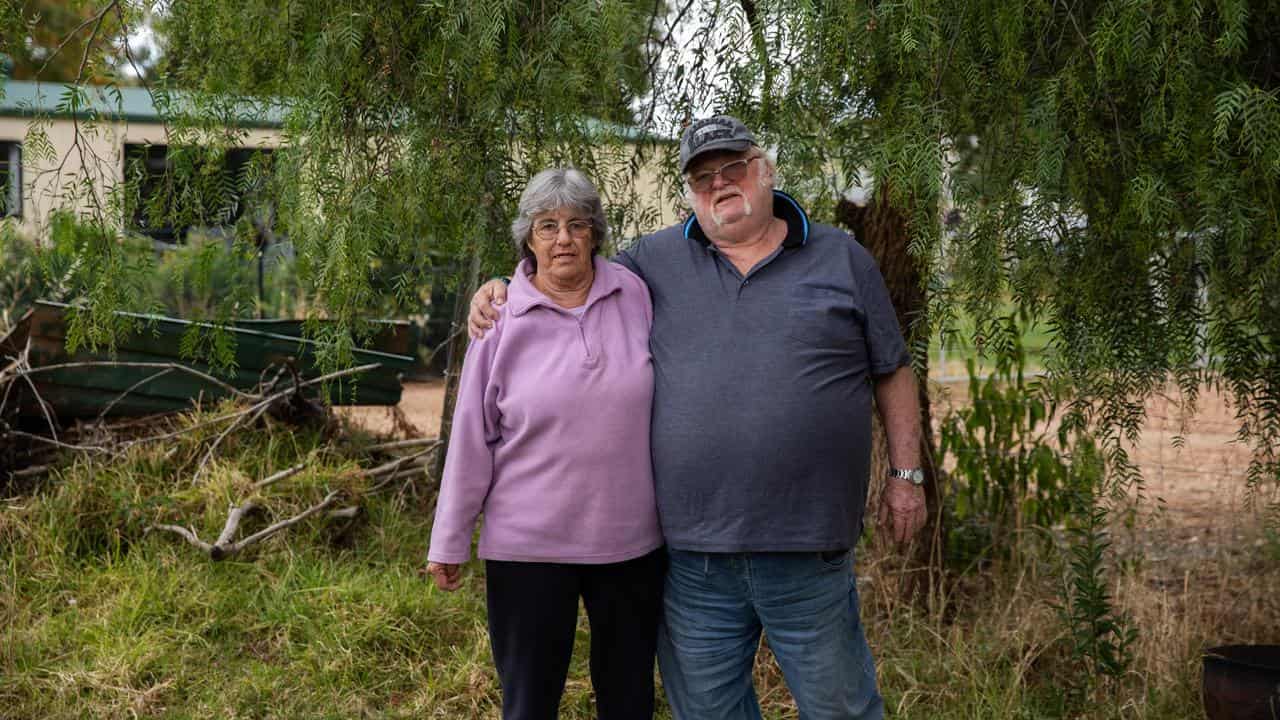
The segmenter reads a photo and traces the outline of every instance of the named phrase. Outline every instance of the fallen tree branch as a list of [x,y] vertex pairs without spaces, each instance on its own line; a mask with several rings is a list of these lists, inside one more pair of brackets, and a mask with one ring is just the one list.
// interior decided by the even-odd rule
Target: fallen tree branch
[[243,517],[258,507],[255,503],[251,501],[240,505],[231,505],[222,531],[213,545],[215,549],[224,547],[233,540]]
[[365,372],[380,367],[379,363],[372,363],[366,365],[335,372],[300,383],[296,387],[274,393],[247,408],[242,409],[213,418],[182,429],[159,435],[146,437],[127,442],[125,446],[173,438],[200,428],[230,419],[237,418],[255,411],[300,389],[316,383],[323,382],[358,373]]
[[[248,416],[255,420],[274,403],[303,388],[376,369],[381,364],[373,363],[337,371],[295,384],[287,389],[272,393],[264,397],[240,391],[205,374],[180,365],[168,363],[134,363],[88,362],[65,363],[29,368],[24,355],[6,367],[6,372],[17,366],[18,372],[2,379],[5,392],[1,406],[7,402],[9,393],[18,378],[25,380],[31,387],[48,423],[52,438],[10,429],[0,434],[0,438],[11,437],[22,437],[67,450],[108,454],[142,444],[171,439],[204,427],[231,420],[236,421],[221,433],[204,457],[196,474],[197,479],[216,448],[226,436]],[[101,366],[154,367],[164,371],[189,371],[221,386],[240,397],[258,400],[250,406],[171,431],[116,443],[111,448],[62,442],[58,438],[53,419],[44,400],[39,395],[29,374],[57,369]],[[119,397],[126,395],[142,383],[136,383]],[[140,382],[146,382],[159,377],[158,373]]]
[[16,478],[20,478],[38,475],[46,473],[50,470],[50,465],[35,465],[23,469],[15,470],[10,473],[11,477]]
[[8,404],[8,401],[12,388],[17,384],[5,378],[4,373],[0,373],[0,383],[4,388],[4,392],[3,397],[0,397],[0,417],[3,417],[4,411]]
[[372,494],[380,491],[388,487],[397,480],[405,479],[417,476],[422,476],[427,472],[428,466],[424,463],[419,464],[415,464],[411,466],[386,475],[376,484],[370,487],[365,493]]
[[434,451],[441,443],[439,440],[434,440],[431,444],[424,449],[414,453],[400,457],[365,471],[363,472],[371,477],[377,477],[384,474],[393,473],[398,470],[406,464],[425,456]]
[[192,484],[197,483],[206,466],[212,459],[219,445],[239,426],[248,418],[247,424],[252,425],[269,407],[269,403],[259,403],[260,407],[257,411],[251,414],[243,414],[223,430],[207,450],[192,478]]
[[30,376],[31,367],[29,361],[29,355],[31,347],[31,338],[28,337],[25,347],[17,360],[18,371],[17,376],[23,379],[31,389],[37,406],[41,409],[49,428],[53,440],[57,441],[58,437],[54,422],[48,407]]
[[193,529],[176,525],[160,524],[150,526],[144,531],[161,530],[177,534],[193,546],[206,553],[212,560],[217,561],[236,555],[245,549],[326,509],[338,499],[342,493],[336,490],[330,492],[323,500],[298,514],[273,524],[239,541],[231,541],[245,515],[260,507],[256,503],[248,502],[238,506],[231,506],[223,529],[215,543],[211,544],[201,540]]
[[438,438],[433,437],[431,438],[417,438],[383,443],[374,445],[364,448],[366,452],[376,452],[410,448],[436,444],[439,442]]
[[102,422],[111,409],[122,399],[143,385],[170,373],[172,369],[166,368],[146,377],[130,386],[110,401],[97,416],[97,422]]
[[[365,372],[381,367],[381,363],[372,363],[331,373],[305,381],[297,385],[298,388],[307,387],[319,383],[325,382],[343,377]],[[291,391],[283,391],[287,393]]]
[[110,454],[111,450],[103,447],[84,445],[77,445],[68,443],[23,431],[10,429],[2,437],[21,437],[64,449],[86,452],[94,452]]
[[206,554],[212,555],[213,546],[200,540],[194,530],[188,528],[175,525],[161,524],[146,527],[144,534],[151,532],[153,530],[162,530],[176,534],[183,538],[190,544],[196,547]]
[[259,481],[254,483],[253,488],[256,490],[261,489],[296,474],[307,467],[307,463],[300,463],[273,474]]
[[[238,553],[247,547],[298,523],[321,511],[326,509],[340,497],[341,491],[332,491],[319,503],[290,518],[276,523],[239,541],[221,548],[222,556],[216,556],[211,551],[211,557],[216,560]],[[218,550],[220,546],[215,546],[214,551]]]

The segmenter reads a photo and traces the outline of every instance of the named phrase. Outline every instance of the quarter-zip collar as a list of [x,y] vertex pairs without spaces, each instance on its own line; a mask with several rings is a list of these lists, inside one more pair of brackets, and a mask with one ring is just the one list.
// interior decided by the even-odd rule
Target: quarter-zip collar
[[[539,306],[546,307],[562,314],[571,315],[568,310],[559,306],[535,287],[530,276],[531,268],[527,259],[520,262],[508,288],[508,300],[509,312],[514,316],[520,316]],[[593,257],[594,278],[584,306],[584,312],[601,299],[621,290],[621,283],[618,269],[609,262],[598,255]]]

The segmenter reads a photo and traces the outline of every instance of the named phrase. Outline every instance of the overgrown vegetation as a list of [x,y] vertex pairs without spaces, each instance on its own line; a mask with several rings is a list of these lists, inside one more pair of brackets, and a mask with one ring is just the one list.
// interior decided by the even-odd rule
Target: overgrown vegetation
[[1029,380],[1024,374],[1021,353],[1010,358],[1002,357],[991,374],[980,378],[973,358],[966,363],[969,376],[967,403],[942,417],[939,450],[953,464],[948,476],[948,561],[961,569],[974,562],[1005,558],[1036,543],[1040,534],[1066,525],[1085,514],[1105,474],[1092,439],[1086,434],[1052,426],[1060,409],[1055,388],[1047,382]]
[[[1275,641],[1276,525],[1237,551],[1158,567],[1138,562],[1109,535],[1140,476],[1128,453],[1143,427],[1143,399],[1175,381],[1190,412],[1204,387],[1228,390],[1254,457],[1247,483],[1255,490],[1280,478],[1279,197],[1278,9],[1261,2],[901,3],[710,1],[672,15],[690,43],[677,49],[661,2],[383,2],[375,13],[349,6],[242,1],[174,3],[164,26],[184,49],[153,90],[170,123],[173,143],[213,159],[243,138],[226,127],[251,95],[280,101],[286,142],[262,198],[297,248],[296,272],[273,298],[306,297],[301,313],[331,317],[325,362],[348,363],[354,334],[369,309],[420,305],[426,274],[445,266],[464,279],[511,265],[504,235],[515,195],[532,170],[572,161],[597,178],[621,237],[654,228],[654,198],[636,195],[636,178],[664,147],[643,132],[676,133],[684,116],[722,109],[738,114],[779,150],[785,186],[825,220],[852,186],[868,190],[896,235],[881,263],[893,282],[928,290],[905,309],[921,357],[931,336],[966,321],[975,346],[991,356],[996,376],[973,384],[972,404],[943,423],[942,450],[953,460],[944,536],[952,563],[928,610],[899,603],[891,561],[874,549],[864,557],[864,613],[890,707],[903,717],[1197,717],[1197,655],[1205,643]],[[315,502],[320,486],[346,483],[344,454],[303,436],[287,449],[262,448],[274,431],[232,449],[208,482],[192,487],[177,470],[182,457],[137,451],[113,465],[83,461],[62,469],[33,494],[12,499],[0,522],[6,556],[0,695],[19,717],[179,713],[206,714],[485,716],[496,713],[476,583],[445,601],[412,576],[425,543],[424,508],[404,499],[370,498],[370,521],[336,548],[319,521],[266,546],[247,563],[205,564],[176,538],[140,532],[172,511],[200,517],[207,538],[250,478],[305,455],[315,468],[281,504]],[[83,305],[72,341],[108,344],[121,327],[112,312],[144,302],[222,321],[254,307],[245,275],[254,229],[240,223],[225,241],[194,242],[162,263],[102,220],[131,210],[140,178],[129,178],[83,223],[55,219],[53,247],[40,260],[20,247],[0,273],[0,291],[27,298],[35,266],[50,290]],[[198,176],[148,209],[156,222],[195,220],[220,212],[234,189],[195,160],[174,172]],[[1046,318],[1050,333],[1044,384],[1023,383],[1017,317]],[[775,669],[759,670],[770,717],[792,714]],[[591,714],[580,654],[566,704],[569,718]],[[115,26],[135,20],[150,2],[109,2]],[[28,147],[38,161],[52,152],[37,118]],[[95,55],[81,79],[113,75]],[[72,89],[62,103],[74,112],[85,99]],[[638,132],[596,121],[636,121]]]
[[[367,438],[336,439],[268,421],[264,427],[227,438],[212,471],[193,485],[191,469],[220,428],[197,429],[168,443],[138,446],[118,458],[69,460],[29,495],[8,498],[0,514],[0,628],[0,698],[6,718],[178,715],[348,717],[376,708],[409,715],[427,708],[444,716],[474,716],[471,705],[491,707],[494,696],[471,675],[484,626],[476,624],[482,602],[477,595],[442,602],[416,575],[426,538],[425,515],[411,483],[403,492],[366,495],[371,483],[355,470]],[[251,529],[298,511],[334,489],[366,510],[355,526],[318,517],[267,540],[236,560],[213,564],[174,535],[145,530],[157,522],[189,523],[203,536],[217,535],[229,504],[256,495],[268,511],[246,521]],[[254,490],[253,482],[302,461],[308,469],[267,488]],[[227,407],[180,419],[179,425],[190,428]]]
[[[51,476],[0,504],[0,704],[6,718],[163,717],[497,717],[499,698],[484,627],[483,565],[471,564],[463,591],[444,595],[419,576],[428,539],[430,495],[421,479],[397,486],[397,491],[368,494],[369,484],[354,473],[372,439],[350,430],[334,437],[269,421],[257,430],[227,438],[209,475],[192,485],[191,470],[217,429],[197,430],[168,443],[137,447],[117,458],[66,459]],[[1264,641],[1274,630],[1280,568],[1260,545],[1255,551],[1169,565],[1131,565],[1106,583],[1112,602],[1144,629],[1131,645],[1134,663],[1106,697],[1081,706],[1064,690],[1086,680],[1075,660],[1074,636],[1064,632],[1049,601],[1060,596],[1068,556],[1054,548],[1027,550],[1016,563],[997,558],[986,573],[965,575],[948,587],[930,613],[903,601],[895,590],[895,555],[870,546],[860,556],[863,613],[889,709],[901,718],[1198,718],[1198,654],[1206,643]],[[214,563],[173,534],[145,531],[156,522],[189,523],[204,538],[218,533],[230,504],[256,494],[268,512],[246,520],[248,531],[297,511],[334,490],[366,511],[356,524],[314,517],[232,559]],[[561,717],[592,718],[584,621],[578,641]],[[777,669],[764,653],[756,672],[767,718],[796,717]],[[308,469],[264,490],[253,491],[252,482],[305,460]],[[224,407],[181,418],[178,426],[193,427]]]

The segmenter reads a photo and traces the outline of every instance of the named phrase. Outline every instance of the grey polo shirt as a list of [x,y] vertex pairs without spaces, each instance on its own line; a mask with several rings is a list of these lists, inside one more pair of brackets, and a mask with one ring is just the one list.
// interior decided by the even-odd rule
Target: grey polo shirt
[[859,536],[868,487],[873,376],[890,373],[911,361],[879,270],[867,251],[842,230],[810,222],[798,203],[785,193],[775,191],[774,214],[788,223],[784,245],[744,276],[708,240],[695,218],[645,237],[615,258],[646,280],[653,298],[654,318],[650,342],[655,378],[651,439],[659,516],[668,545],[676,549],[712,552],[809,551],[851,548]]

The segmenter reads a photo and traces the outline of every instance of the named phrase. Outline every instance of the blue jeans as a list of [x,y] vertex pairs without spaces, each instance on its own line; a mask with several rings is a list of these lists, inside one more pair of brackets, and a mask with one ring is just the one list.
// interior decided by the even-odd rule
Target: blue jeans
[[752,680],[752,668],[762,629],[797,704],[801,720],[881,720],[885,712],[876,685],[874,663],[862,629],[851,552],[832,557],[817,553],[705,553],[670,550],[665,588],[663,621],[659,629],[658,656],[663,682],[676,720],[759,720],[761,715]]

